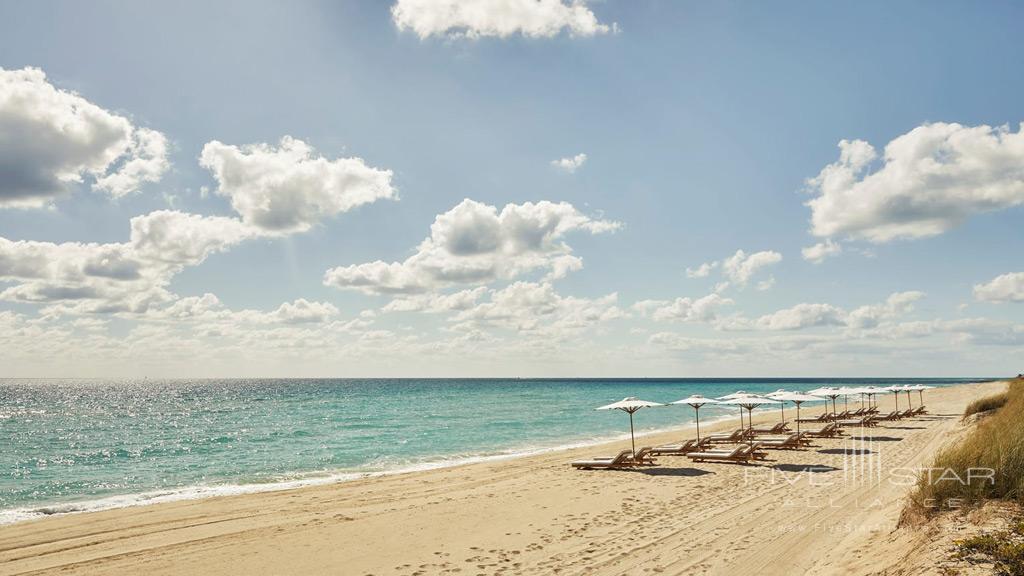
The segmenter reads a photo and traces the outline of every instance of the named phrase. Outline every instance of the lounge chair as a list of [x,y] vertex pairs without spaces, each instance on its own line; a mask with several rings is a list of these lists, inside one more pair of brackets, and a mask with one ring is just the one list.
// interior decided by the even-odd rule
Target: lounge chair
[[653,448],[648,446],[649,447],[643,447],[635,453],[632,459],[633,465],[640,466],[652,466],[657,465],[656,461],[653,458]]
[[651,449],[651,455],[680,455],[701,450],[705,446],[710,443],[705,438],[699,441],[691,439],[684,442],[673,444],[668,444],[657,446]]
[[802,447],[802,443],[805,433],[803,432],[798,434],[794,433],[784,437],[776,438],[758,438],[758,443],[763,447],[767,449],[798,449]]
[[578,469],[611,469],[632,467],[634,464],[631,450],[624,450],[614,457],[596,457],[589,459],[571,462],[571,466]]
[[892,421],[897,420],[901,418],[901,412],[895,411],[891,411],[890,413],[883,416],[876,416],[873,418],[877,421]]
[[912,409],[907,409],[900,413],[900,418],[908,418],[914,416],[914,410]]
[[755,434],[783,434],[788,430],[787,426],[788,422],[780,422],[770,426],[755,426],[750,429]]
[[862,426],[869,427],[877,425],[876,421],[871,417],[863,417],[861,418],[847,419],[843,420],[839,420],[835,422],[838,426]]
[[707,442],[710,443],[736,443],[742,441],[746,432],[743,428],[734,430],[731,434],[713,434],[706,436]]
[[914,410],[914,415],[917,415],[928,414],[927,409],[923,406],[921,406]]
[[730,450],[712,450],[696,452],[686,455],[695,462],[715,461],[722,462],[733,462],[737,463],[748,464],[751,459],[764,459],[764,453],[758,450],[761,446],[761,442],[756,442],[752,444],[741,444]]
[[804,418],[798,418],[796,422],[807,423],[811,423],[826,422],[832,419],[833,414],[829,413],[825,413],[816,417]]
[[842,434],[841,430],[837,424],[833,422],[830,422],[820,428],[814,429],[804,429],[802,431],[806,437],[819,437],[817,438],[833,437]]

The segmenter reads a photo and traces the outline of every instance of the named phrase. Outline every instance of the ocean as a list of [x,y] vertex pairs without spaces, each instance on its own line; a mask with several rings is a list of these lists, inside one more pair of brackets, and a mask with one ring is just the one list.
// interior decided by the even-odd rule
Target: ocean
[[[179,499],[277,489],[541,452],[628,437],[629,417],[620,411],[597,411],[593,408],[630,396],[665,403],[697,393],[711,398],[740,390],[764,394],[778,389],[809,390],[820,386],[922,384],[945,386],[989,378],[869,379],[301,379],[124,381],[84,380],[0,380],[0,524],[45,516]],[[635,417],[637,434],[693,425],[694,410],[678,405],[640,410]],[[701,422],[738,417],[738,408],[709,405],[701,409]],[[808,414],[822,408],[805,403]],[[881,400],[883,408],[893,401],[891,395]]]

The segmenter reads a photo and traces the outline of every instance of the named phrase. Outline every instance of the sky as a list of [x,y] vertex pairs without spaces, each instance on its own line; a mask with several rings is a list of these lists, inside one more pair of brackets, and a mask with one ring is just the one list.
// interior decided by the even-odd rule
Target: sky
[[43,2],[0,1],[0,375],[11,377],[232,377],[999,376],[1024,371],[1024,157],[1022,5],[1011,2],[714,2],[639,0],[399,0],[355,2]]

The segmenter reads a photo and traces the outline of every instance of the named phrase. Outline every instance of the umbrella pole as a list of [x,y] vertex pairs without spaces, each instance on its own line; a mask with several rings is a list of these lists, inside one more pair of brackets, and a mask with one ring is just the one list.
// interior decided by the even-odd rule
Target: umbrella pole
[[633,412],[629,412],[630,419],[631,437],[631,442],[633,457],[635,458],[636,454],[635,445],[635,441],[633,421]]
[[699,419],[699,407],[701,406],[697,405],[699,406],[694,406],[695,412],[696,423],[697,433],[697,441],[698,445],[700,444],[700,440]]
[[797,425],[797,434],[801,433],[800,432],[800,406],[801,402],[797,401],[794,401],[795,405],[796,405],[797,415],[796,423]]

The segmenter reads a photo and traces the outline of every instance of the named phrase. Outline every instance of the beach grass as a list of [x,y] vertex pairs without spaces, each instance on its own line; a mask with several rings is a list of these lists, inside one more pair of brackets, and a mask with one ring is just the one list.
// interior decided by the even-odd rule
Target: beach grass
[[974,563],[979,561],[992,563],[995,574],[1010,576],[1024,576],[1024,519],[1019,519],[1011,525],[1010,529],[983,533],[955,542],[955,557],[959,559]]
[[967,410],[978,408],[983,411],[987,405],[995,407],[991,414],[977,422],[974,428],[961,440],[941,451],[936,457],[931,469],[922,473],[911,502],[924,512],[978,504],[985,500],[998,499],[1024,503],[1024,424],[1024,380],[1019,378],[1010,382],[1001,407],[998,395],[985,398],[971,405]]
[[1008,393],[1004,392],[999,394],[989,396],[976,400],[967,406],[962,417],[965,419],[974,414],[986,412],[1000,408],[1005,405],[1008,399]]

